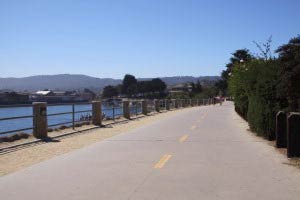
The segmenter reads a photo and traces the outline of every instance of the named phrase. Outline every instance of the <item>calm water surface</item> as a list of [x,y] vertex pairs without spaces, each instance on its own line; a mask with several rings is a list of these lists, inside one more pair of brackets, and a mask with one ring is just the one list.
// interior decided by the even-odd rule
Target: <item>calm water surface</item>
[[[33,127],[32,118],[27,118],[23,119],[16,119],[12,120],[0,121],[0,132],[2,132],[19,129],[28,128]],[[24,116],[32,115],[32,107],[24,107],[2,108],[0,106],[0,118]],[[61,123],[68,123],[65,125],[72,125],[72,114],[63,114],[65,115],[48,116],[48,125],[51,125]],[[75,105],[75,112],[80,111],[86,111],[88,112],[75,113],[75,121],[79,121],[81,119],[86,116],[91,116],[92,104],[86,105]],[[47,106],[47,114],[50,114],[66,112],[72,112],[72,105],[62,105],[58,106]],[[112,106],[103,105],[102,110],[106,117],[113,118],[113,113]],[[122,108],[114,108],[114,113],[115,117],[123,115]],[[131,112],[133,113],[137,110],[132,107]],[[30,133],[33,131],[31,130],[27,131],[22,131],[25,132]],[[140,108],[137,109],[140,111]]]

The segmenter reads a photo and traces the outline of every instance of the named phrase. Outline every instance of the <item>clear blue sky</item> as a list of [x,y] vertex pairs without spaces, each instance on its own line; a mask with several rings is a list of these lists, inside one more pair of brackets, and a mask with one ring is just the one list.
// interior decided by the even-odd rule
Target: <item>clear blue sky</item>
[[34,1],[24,0],[0,0],[0,77],[22,77],[32,75],[68,73],[75,74],[84,74],[99,77],[121,78],[126,73],[131,73],[138,77],[149,77],[183,75],[219,75],[234,50],[241,48],[248,48],[254,52],[258,52],[252,41],[264,42],[271,34],[273,38],[273,48],[287,42],[290,38],[300,34],[300,0],[253,0],[249,1],[233,0],[114,0],[38,0]]

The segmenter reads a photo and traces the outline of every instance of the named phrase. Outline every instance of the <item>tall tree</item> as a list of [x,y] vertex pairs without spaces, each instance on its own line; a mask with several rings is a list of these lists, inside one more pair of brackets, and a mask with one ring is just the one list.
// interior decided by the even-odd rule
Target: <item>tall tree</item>
[[230,58],[230,62],[226,64],[226,70],[223,70],[221,76],[221,80],[218,81],[215,85],[218,90],[225,95],[226,95],[228,87],[228,81],[229,77],[232,72],[233,68],[236,63],[245,62],[247,62],[254,58],[253,57],[248,49],[239,49],[232,53],[232,57]]
[[91,94],[93,99],[97,96],[96,95],[94,92],[87,88],[84,88],[83,92],[86,93],[87,93]]
[[195,92],[196,93],[201,93],[203,89],[202,90],[202,86],[199,80],[198,79],[195,85],[195,90],[194,88]]
[[150,89],[151,85],[150,87],[150,81],[139,81],[137,84],[137,89],[138,93],[140,93],[144,98],[145,94],[149,93],[151,88]]
[[300,34],[299,36],[291,39],[288,43],[283,45],[279,47],[276,51],[279,55],[280,69],[279,71],[280,75],[280,79],[278,89],[278,93],[281,98],[287,97],[288,103],[289,103],[289,107],[291,111],[295,111],[300,109],[299,100],[300,102]]
[[165,91],[166,87],[165,81],[164,83],[161,79],[157,78],[154,78],[156,79],[152,79],[150,85],[151,83],[151,91],[153,92],[157,92],[161,93]]
[[137,82],[136,78],[132,75],[128,74],[127,73],[124,77],[122,84],[122,94],[124,94],[130,96],[131,96],[137,92]]
[[105,98],[111,98],[117,96],[118,96],[119,92],[118,94],[118,88],[114,86],[108,85],[110,86],[107,86],[103,88],[102,97]]
[[233,54],[232,52],[232,58],[231,56],[230,61],[227,65],[226,63],[226,68],[228,68],[224,71],[226,72],[222,72],[222,78],[226,80],[228,79],[228,77],[232,71],[234,64],[242,62],[246,62],[250,61],[253,57],[248,49],[238,49],[240,50],[236,50]]

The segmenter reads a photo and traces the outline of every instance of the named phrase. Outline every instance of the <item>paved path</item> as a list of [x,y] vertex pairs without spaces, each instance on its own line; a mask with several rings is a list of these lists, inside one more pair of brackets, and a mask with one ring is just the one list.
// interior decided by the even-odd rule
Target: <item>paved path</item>
[[286,158],[265,142],[247,132],[245,123],[234,113],[232,104],[227,103],[222,106],[209,106],[186,109],[179,113],[162,121],[153,123],[129,132],[117,136],[90,146],[38,164],[26,169],[0,178],[0,198],[4,200],[16,199],[37,200],[51,199],[56,200],[97,200],[124,200],[128,199],[141,200],[145,199],[149,200],[164,199],[174,200],[178,199],[211,200],[219,199],[238,200],[269,200],[300,200],[300,170],[295,167],[285,164]]

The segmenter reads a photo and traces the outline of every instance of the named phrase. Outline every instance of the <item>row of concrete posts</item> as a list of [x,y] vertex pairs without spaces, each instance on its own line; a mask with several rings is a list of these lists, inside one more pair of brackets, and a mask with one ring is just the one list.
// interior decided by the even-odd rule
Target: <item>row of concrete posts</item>
[[[44,138],[48,137],[47,103],[43,102],[33,102],[33,133],[34,137],[39,138]],[[167,99],[162,100],[153,100],[154,108],[155,112],[160,112],[161,110],[160,102],[164,100],[165,110],[171,110],[171,104],[173,105],[172,108],[176,109],[190,106],[194,106],[207,105],[212,104],[212,99],[199,100],[181,99],[173,99],[171,100]],[[123,117],[127,119],[131,119],[130,103],[135,102],[135,103],[140,102],[141,104],[141,114],[145,115],[149,114],[148,104],[150,100],[133,101],[123,100],[122,105],[123,113]],[[103,118],[102,113],[102,105],[101,101],[92,101],[92,124],[97,126],[101,126]],[[73,124],[74,122],[74,117],[73,118]],[[74,108],[73,111],[74,112]]]
[[279,148],[287,148],[287,157],[291,158],[292,157],[300,157],[300,113],[292,112],[288,113],[281,111],[279,111],[276,116],[276,147]]

